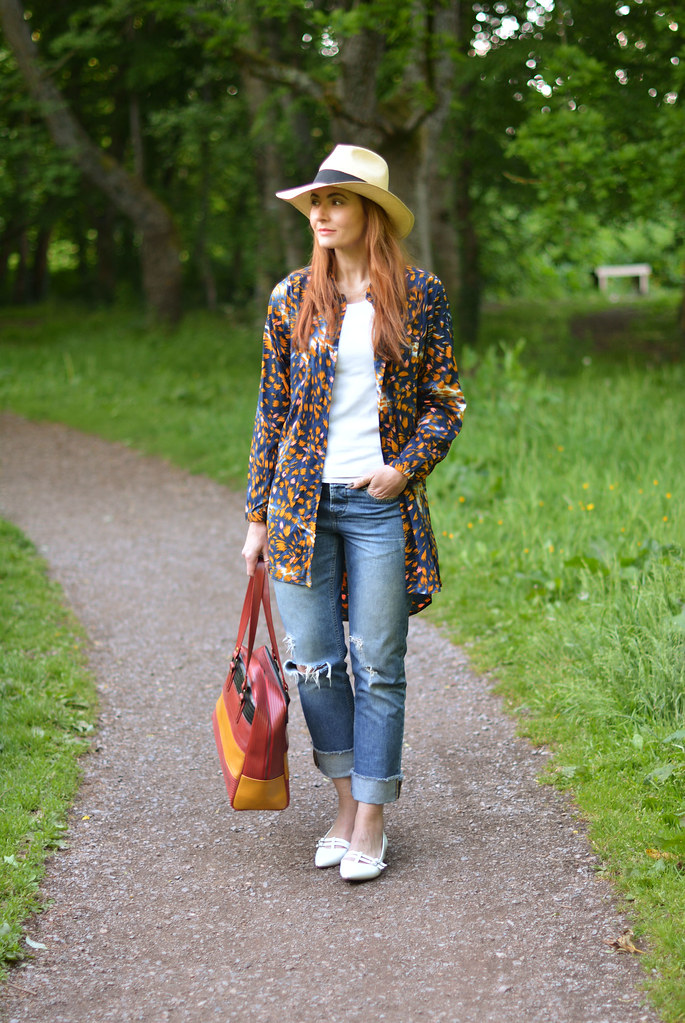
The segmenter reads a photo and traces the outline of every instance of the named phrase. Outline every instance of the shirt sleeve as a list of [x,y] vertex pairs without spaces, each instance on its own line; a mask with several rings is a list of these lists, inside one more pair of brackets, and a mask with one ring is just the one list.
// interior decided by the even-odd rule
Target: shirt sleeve
[[290,401],[290,352],[291,330],[287,299],[287,282],[283,281],[275,288],[270,299],[264,331],[260,387],[250,454],[246,507],[247,521],[266,522],[269,496],[275,469],[281,432],[288,413]]
[[466,403],[459,383],[457,366],[454,355],[452,319],[444,287],[436,277],[430,277],[427,291],[427,328],[417,376],[417,427],[392,465],[410,480],[424,481],[437,463],[446,456],[453,440],[461,429]]

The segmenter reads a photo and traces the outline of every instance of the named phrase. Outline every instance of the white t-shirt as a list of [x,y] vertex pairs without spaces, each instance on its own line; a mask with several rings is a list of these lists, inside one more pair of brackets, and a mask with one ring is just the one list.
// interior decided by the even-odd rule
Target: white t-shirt
[[377,397],[372,338],[374,307],[367,300],[347,305],[341,328],[329,419],[328,439],[322,479],[324,483],[346,483],[368,472],[376,470],[384,465],[380,441]]

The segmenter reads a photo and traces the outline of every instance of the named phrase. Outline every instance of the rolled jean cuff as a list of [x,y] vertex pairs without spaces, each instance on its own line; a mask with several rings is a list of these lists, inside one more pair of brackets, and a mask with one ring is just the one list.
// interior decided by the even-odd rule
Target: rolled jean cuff
[[313,753],[314,762],[321,772],[325,776],[331,779],[338,778],[349,777],[352,773],[354,762],[354,751],[350,750],[328,753],[319,751],[314,748]]
[[352,797],[358,801],[371,804],[383,804],[395,801],[399,798],[403,776],[400,775],[386,779],[369,778],[358,775],[352,771],[351,778]]

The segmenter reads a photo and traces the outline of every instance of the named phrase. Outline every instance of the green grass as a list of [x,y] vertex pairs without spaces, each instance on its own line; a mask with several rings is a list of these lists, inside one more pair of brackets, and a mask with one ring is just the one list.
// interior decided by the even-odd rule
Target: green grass
[[10,407],[29,418],[58,420],[76,428],[127,444],[223,482],[244,485],[246,474],[245,451],[251,435],[256,403],[261,352],[261,329],[251,329],[211,315],[194,314],[176,332],[146,328],[142,315],[117,311],[83,312],[74,307],[49,310],[0,312],[0,407]]
[[524,340],[523,363],[553,376],[573,376],[583,364],[604,365],[612,371],[634,365],[655,366],[678,361],[683,352],[683,338],[676,328],[677,311],[673,293],[656,291],[648,300],[611,302],[597,292],[589,292],[564,301],[516,301],[491,306],[485,313],[482,327],[480,348],[482,352],[505,341],[510,345]]
[[22,922],[42,905],[39,887],[47,854],[64,846],[68,808],[80,776],[78,760],[89,744],[95,718],[94,684],[85,667],[82,631],[64,606],[58,586],[47,579],[45,567],[28,540],[13,526],[0,520],[0,977],[4,976],[8,965],[24,954]]
[[682,1020],[685,1001],[685,687],[685,560],[682,510],[685,500],[681,442],[685,435],[684,366],[612,370],[582,365],[574,377],[538,376],[523,366],[515,347],[483,356],[469,392],[471,401],[464,432],[431,480],[433,519],[441,544],[441,565],[447,584],[435,612],[457,642],[468,642],[476,665],[494,671],[503,693],[520,716],[522,730],[536,743],[551,744],[557,753],[547,779],[572,791],[591,824],[591,837],[617,887],[630,902],[629,912],[644,946],[652,949],[644,964],[659,971],[650,986],[667,1020]]
[[[644,957],[652,996],[669,1023],[685,1019],[685,681],[685,542],[682,513],[685,489],[681,450],[685,435],[684,368],[678,361],[674,299],[658,295],[653,301],[615,307],[602,301],[501,306],[486,313],[483,347],[463,353],[463,381],[469,405],[463,433],[430,481],[431,503],[445,587],[430,614],[464,644],[478,667],[490,671],[532,742],[550,744],[556,753],[546,780],[569,790],[586,816],[605,871],[625,898]],[[0,403],[30,417],[56,419],[127,443],[243,488],[255,404],[261,332],[204,315],[191,315],[174,335],[145,329],[135,316],[116,313],[46,315],[42,310],[3,318]]]

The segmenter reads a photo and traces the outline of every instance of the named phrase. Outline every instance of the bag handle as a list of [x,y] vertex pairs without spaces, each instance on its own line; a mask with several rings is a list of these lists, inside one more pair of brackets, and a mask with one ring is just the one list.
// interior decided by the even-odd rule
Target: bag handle
[[287,692],[288,688],[275,635],[275,631],[272,617],[268,570],[264,562],[264,582],[262,594],[262,603],[267,627],[272,646],[272,654],[280,670],[281,680],[285,691]]
[[288,690],[277,644],[272,616],[270,595],[266,565],[261,555],[258,560],[254,576],[250,577],[243,606],[234,656],[234,663],[238,659],[246,630],[249,622],[249,628],[247,654],[245,666],[245,678],[243,684],[243,690],[247,689],[248,670],[254,646],[261,605],[264,609],[265,619],[272,647],[272,654],[279,667],[284,690]]

